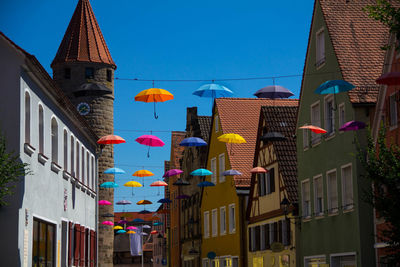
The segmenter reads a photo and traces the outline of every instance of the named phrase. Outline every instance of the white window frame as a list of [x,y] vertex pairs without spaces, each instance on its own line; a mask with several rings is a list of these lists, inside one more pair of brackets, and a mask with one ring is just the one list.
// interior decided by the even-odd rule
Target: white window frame
[[[397,128],[398,124],[398,111],[397,107],[398,95],[396,94],[400,93],[397,91],[395,92],[393,92],[389,97],[389,120],[390,130]],[[392,99],[394,99],[393,107],[392,105]],[[393,113],[392,110],[392,106],[393,108]]]
[[63,166],[64,170],[67,171],[68,169],[68,157],[69,153],[68,149],[69,145],[69,136],[68,132],[66,128],[64,128],[63,131]]
[[[310,179],[306,179],[302,181],[301,182],[301,189],[302,207],[302,216],[305,218],[310,218],[311,216],[311,188]],[[308,204],[307,206],[308,214],[304,214],[304,205],[305,207],[304,193],[305,189],[304,191],[305,186],[303,185],[306,183],[308,183],[308,190],[309,194],[308,199]]]
[[203,258],[202,261],[202,267],[210,267],[210,260],[207,258]]
[[32,127],[31,127],[32,107],[32,97],[28,90],[26,90],[25,89],[23,99],[24,97],[24,135],[25,143],[31,144],[31,131]]
[[[335,100],[333,95],[331,94],[329,95],[327,95],[324,99],[324,129],[328,131],[327,132],[328,137],[333,137],[335,134]],[[330,132],[328,130],[328,123],[329,125],[328,116],[328,111],[327,104],[330,102],[332,102],[332,128]]]
[[[316,60],[315,65],[317,70],[321,68],[325,65],[326,59],[326,52],[325,47],[326,49],[325,40],[325,30],[323,27],[317,31],[315,36],[316,54],[315,58]],[[323,34],[323,44],[320,44],[319,39],[320,34]],[[319,50],[320,47],[322,47],[322,55],[320,55]]]
[[216,157],[212,157],[214,158],[211,158],[210,165],[211,173],[212,171],[211,178],[211,182],[215,184],[217,184],[217,162]]
[[[54,116],[52,116],[50,120],[51,138],[51,161],[57,164],[58,164],[59,154],[58,156],[59,150],[59,123],[56,117]],[[55,122],[55,132],[53,132],[53,122]]]
[[218,209],[213,209],[212,212],[211,216],[212,226],[212,237],[214,237],[218,236]]
[[341,253],[329,254],[330,263],[332,264],[332,261],[334,257],[339,257],[354,256],[355,258],[355,263],[357,267],[357,256],[356,252],[349,252],[347,253]]
[[225,182],[225,176],[222,175],[222,174],[225,170],[225,153],[223,153],[218,156],[218,161],[219,177],[219,181],[220,183]]
[[216,114],[214,118],[215,132],[218,132],[219,130],[219,116],[217,115]]
[[[316,126],[321,127],[321,111],[320,102],[319,100],[310,105],[310,120],[312,125]],[[321,136],[322,135],[311,132],[311,140],[312,146],[314,146],[318,145],[321,141]],[[316,106],[318,106],[318,110],[319,114],[318,123],[314,123],[313,120],[313,108]]]
[[[336,169],[333,169],[326,172],[326,174],[327,196],[328,214],[336,214],[338,213],[339,201],[338,179],[337,171]],[[336,198],[337,196],[336,204],[336,208],[332,208],[331,198],[330,191],[330,174],[333,174],[331,173],[335,173],[336,179],[336,186],[335,184],[336,192]]]
[[303,134],[303,149],[304,151],[308,150],[310,146],[309,131],[308,129],[304,129],[302,130]]
[[[346,121],[345,118],[346,113],[345,110],[345,105],[346,104],[342,103],[340,105],[339,103],[338,110],[338,124],[339,122],[338,128],[342,127]],[[343,109],[343,119],[341,116],[341,112]],[[343,131],[339,131],[339,133],[343,133]]]
[[39,147],[39,153],[45,154],[44,153],[44,147],[45,149],[44,143],[45,141],[44,130],[45,132],[44,127],[45,122],[44,119],[45,113],[43,105],[40,102],[38,105],[38,123]]
[[[314,210],[315,216],[323,216],[324,214],[324,192],[323,188],[324,188],[323,183],[323,181],[324,183],[322,174],[320,174],[313,177],[313,186],[314,204]],[[318,212],[317,210],[318,206],[317,191],[316,181],[317,179],[321,179],[322,198],[321,201],[321,211]]]
[[[236,211],[235,204],[233,203],[231,204],[229,204],[229,232],[230,234],[235,233],[236,229]],[[233,211],[233,221],[232,218],[232,209]]]
[[[354,191],[353,176],[353,172],[352,163],[347,163],[349,164],[343,165],[341,167],[341,175],[342,193],[342,206],[344,211],[349,211],[353,210],[354,204]],[[351,187],[351,191],[353,199],[353,203],[347,204],[349,203],[345,203],[345,182],[343,178],[344,174],[344,169],[350,167],[350,173]]]
[[[320,259],[324,258],[325,259],[325,263],[320,263],[323,264],[327,264],[326,255],[315,255],[311,256],[305,256],[304,259],[304,266],[307,267],[308,267],[307,263],[309,263],[306,261],[317,258],[322,258]],[[320,266],[320,264],[317,265]]]
[[210,222],[209,217],[210,217],[209,215],[209,211],[205,211],[203,214],[203,228],[204,238],[209,238],[210,236],[210,227],[209,227],[210,225],[209,220]]
[[227,231],[226,230],[226,207],[224,206],[222,207],[220,207],[220,235],[225,235]]

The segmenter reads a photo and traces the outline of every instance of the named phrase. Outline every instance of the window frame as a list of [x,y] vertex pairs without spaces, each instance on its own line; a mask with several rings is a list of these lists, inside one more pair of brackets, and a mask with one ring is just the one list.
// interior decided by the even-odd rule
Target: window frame
[[[313,177],[313,192],[314,198],[313,196],[314,208],[314,213],[316,217],[319,217],[324,216],[324,189],[323,182],[324,184],[323,175],[321,174],[319,174]],[[318,212],[317,210],[318,206],[318,198],[317,191],[318,187],[316,185],[316,181],[317,179],[321,179],[321,191],[322,189],[321,196],[321,211]]]
[[212,173],[211,178],[211,182],[215,184],[217,184],[217,162],[216,157],[212,157],[214,158],[211,158],[210,164],[210,168]]
[[[342,127],[346,121],[345,117],[346,113],[345,109],[345,105],[343,102],[338,105],[338,128]],[[343,110],[343,120],[342,122],[341,114],[341,110]],[[344,133],[342,132],[344,131],[339,131],[340,134]]]
[[[301,192],[302,210],[302,214],[303,218],[307,219],[311,217],[311,186],[310,179],[306,179],[302,181],[301,182]],[[304,213],[304,209],[306,202],[305,204],[304,197],[304,184],[305,184],[308,183],[308,197],[307,210],[308,212],[306,216]]]
[[[329,138],[331,138],[335,136],[335,107],[335,99],[333,94],[330,94],[324,97],[324,129],[327,131],[326,136]],[[332,119],[331,117],[332,126],[331,124],[332,128],[331,131],[328,131],[327,127],[329,123],[328,113],[328,109],[327,104],[330,102],[332,102]]]
[[[342,208],[344,212],[348,211],[352,211],[354,208],[354,191],[353,176],[353,172],[352,163],[347,163],[349,164],[342,165],[341,168],[341,176],[342,194]],[[346,194],[345,187],[346,186],[345,183],[344,178],[343,180],[344,169],[349,168],[350,166],[350,172],[351,190],[351,194],[353,199],[353,203],[349,204],[345,203]]]
[[[221,208],[220,206],[220,235],[225,235],[227,233],[226,228],[226,206],[222,206]],[[223,221],[222,219],[223,217]]]
[[[315,62],[316,69],[318,70],[324,66],[326,62],[326,53],[325,31],[324,27],[321,27],[315,34],[315,47],[316,51]],[[323,45],[321,46],[319,37],[322,33],[323,35]],[[323,51],[322,50],[322,55],[319,55],[319,48],[322,47]],[[321,58],[318,57],[322,56],[321,57]]]
[[[389,95],[389,118],[390,131],[391,130],[396,129],[398,126],[398,103],[399,93],[400,92],[396,91]],[[392,106],[392,98],[393,99],[394,99],[393,104]],[[392,108],[393,106],[394,111],[392,113]]]
[[216,208],[214,209],[212,209],[211,214],[212,227],[210,228],[212,228],[211,235],[213,237],[217,237],[218,235],[218,209]]
[[210,220],[209,220],[210,218],[209,213],[211,212],[207,211],[204,211],[203,214],[203,232],[204,232],[203,234],[204,238],[209,238],[210,236]]
[[[219,179],[219,183],[225,182],[225,176],[222,175],[222,174],[225,170],[225,153],[221,153],[220,155],[219,153],[218,159],[218,163]],[[223,159],[222,161],[220,160]],[[220,163],[222,162],[223,164]]]
[[[335,215],[338,213],[339,203],[339,199],[338,180],[337,169],[335,168],[336,169],[332,169],[326,172],[326,182],[327,190],[326,188],[327,198],[327,204],[328,214],[331,215]],[[333,173],[335,173],[336,181],[335,185],[336,191],[336,208],[332,208],[330,186],[330,175]]]
[[[59,148],[58,150],[59,144],[59,124],[56,117],[54,116],[52,116],[50,121],[51,131],[51,161],[57,164],[58,164],[58,158]],[[53,124],[54,121],[55,125],[55,127]],[[53,125],[55,128],[56,129],[53,129]]]
[[[310,105],[310,120],[312,125],[316,126],[321,127],[321,109],[320,100],[318,100]],[[313,132],[311,132],[311,146],[314,147],[321,143],[321,139],[322,139],[320,134],[317,134]],[[318,113],[319,117],[318,122],[320,123],[314,123],[313,120],[313,108],[315,107],[318,106]]]
[[[228,213],[229,219],[229,233],[232,234],[236,232],[236,210],[235,203],[231,203],[230,205],[229,203],[229,215]],[[232,218],[231,214],[233,213],[233,218]],[[232,211],[233,209],[233,212]]]

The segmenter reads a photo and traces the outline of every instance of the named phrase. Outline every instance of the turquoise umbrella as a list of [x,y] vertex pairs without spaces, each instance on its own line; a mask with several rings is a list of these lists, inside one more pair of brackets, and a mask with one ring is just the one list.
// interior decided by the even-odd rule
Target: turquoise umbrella
[[125,171],[119,168],[113,167],[115,168],[110,168],[104,171],[105,174],[125,174]]
[[206,176],[214,174],[210,171],[206,169],[197,169],[195,170],[190,173],[190,175],[195,176]]
[[335,94],[352,90],[352,89],[356,87],[350,83],[343,80],[328,80],[319,86],[315,91],[315,93],[320,94]]
[[218,84],[212,83],[211,84],[207,84],[203,85],[192,94],[202,97],[207,97],[215,99],[215,98],[222,97],[228,97],[233,95],[232,91],[226,87]]
[[126,231],[124,230],[119,230],[115,233],[119,234],[126,233]]
[[105,182],[101,184],[100,187],[103,188],[114,188],[118,187],[118,184],[117,184],[113,182]]

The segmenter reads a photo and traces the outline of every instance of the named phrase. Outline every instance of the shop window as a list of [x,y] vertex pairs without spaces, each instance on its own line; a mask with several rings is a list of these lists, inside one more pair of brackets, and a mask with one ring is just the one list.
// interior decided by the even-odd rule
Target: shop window
[[55,225],[48,223],[44,221],[33,218],[33,226],[32,249],[32,266],[44,266],[51,267],[55,266]]

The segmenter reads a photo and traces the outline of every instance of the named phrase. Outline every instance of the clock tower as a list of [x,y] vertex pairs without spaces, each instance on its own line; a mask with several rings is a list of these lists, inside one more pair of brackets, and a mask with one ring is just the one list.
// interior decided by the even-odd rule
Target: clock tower
[[[51,66],[53,70],[53,78],[70,99],[80,113],[87,121],[99,138],[106,135],[113,134],[113,112],[114,90],[114,73],[116,66],[112,58],[93,12],[89,0],[79,0],[70,22]],[[101,214],[113,213],[113,205],[108,206],[99,206],[98,211],[99,224],[98,231],[98,267],[113,267],[113,231],[111,227],[105,227],[99,223],[103,220]],[[113,177],[103,173],[108,168],[114,167],[112,145],[106,145],[98,158],[98,184],[108,181],[113,181]],[[107,200],[114,204],[114,194],[112,189],[101,189],[97,188],[97,194],[98,200]]]

